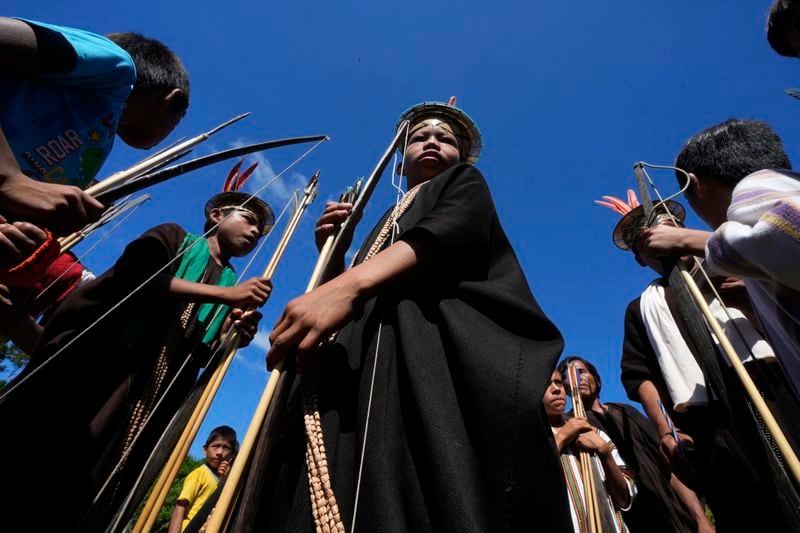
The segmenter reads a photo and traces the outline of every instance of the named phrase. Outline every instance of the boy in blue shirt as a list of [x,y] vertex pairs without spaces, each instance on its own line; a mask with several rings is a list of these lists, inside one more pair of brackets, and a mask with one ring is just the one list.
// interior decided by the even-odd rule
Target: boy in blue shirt
[[109,153],[116,135],[130,146],[145,149],[156,145],[171,132],[185,114],[189,101],[189,82],[187,73],[178,57],[161,42],[130,33],[116,33],[105,37],[83,30],[18,19],[0,18],[0,129],[0,214],[10,219],[24,218],[59,235],[71,232],[98,218],[104,207],[80,190],[93,180]]

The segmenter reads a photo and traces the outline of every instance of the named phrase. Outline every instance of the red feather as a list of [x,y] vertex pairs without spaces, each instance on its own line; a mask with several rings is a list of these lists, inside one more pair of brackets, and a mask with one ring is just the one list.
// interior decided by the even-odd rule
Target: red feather
[[249,167],[237,178],[234,191],[235,190],[237,191],[241,189],[247,180],[258,166],[258,161]]
[[243,158],[233,166],[230,171],[224,183],[223,192],[228,192],[236,189],[232,187],[239,175],[239,170],[245,159]]

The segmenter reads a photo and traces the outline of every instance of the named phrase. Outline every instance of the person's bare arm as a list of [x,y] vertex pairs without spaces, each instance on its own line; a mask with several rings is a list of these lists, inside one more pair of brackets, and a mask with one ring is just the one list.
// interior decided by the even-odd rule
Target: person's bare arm
[[682,228],[678,228],[668,224],[661,224],[642,231],[636,241],[636,253],[646,264],[662,257],[679,257],[690,255],[701,257],[705,257],[705,245],[712,233],[707,231]]
[[[685,460],[681,457],[680,446],[675,440],[669,425],[669,422],[663,414],[659,405],[659,401],[661,400],[659,391],[651,381],[643,381],[638,389],[640,401],[648,417],[655,425],[660,437],[661,449],[664,454],[670,462],[676,468],[683,468],[687,466]],[[693,439],[687,435],[681,432],[679,428],[675,428],[678,436],[684,446],[693,445]]]
[[[104,208],[101,204],[76,187],[38,182],[23,174],[1,128],[0,130],[0,210],[3,214],[20,216],[46,227],[58,235],[72,232],[99,218]],[[75,51],[62,35],[47,29],[33,26],[19,20],[0,17],[0,73],[8,77],[27,77],[43,73],[67,72],[74,67],[77,57]]]
[[698,533],[715,533],[715,527],[707,517],[705,510],[696,493],[688,487],[673,474],[670,476],[670,484],[686,508],[694,518],[697,525],[697,529]]
[[181,533],[181,529],[182,523],[186,515],[188,508],[188,502],[184,500],[178,500],[176,503],[172,514],[170,520],[168,528],[168,533]]
[[272,285],[271,281],[263,278],[253,278],[237,285],[230,287],[225,287],[188,281],[174,276],[169,283],[169,294],[176,297],[181,301],[196,302],[220,303],[237,307],[259,307],[265,303],[271,293]]
[[290,350],[296,349],[297,362],[302,363],[310,352],[324,339],[354,316],[364,302],[389,285],[412,276],[425,262],[428,253],[421,242],[400,240],[367,261],[354,267],[310,292],[289,302],[270,336],[271,347],[267,355],[269,369],[273,368]]
[[34,75],[44,73],[68,72],[75,66],[77,58],[76,52],[65,38],[60,34],[48,29],[32,25],[20,20],[0,16],[0,69],[4,74],[17,75]]

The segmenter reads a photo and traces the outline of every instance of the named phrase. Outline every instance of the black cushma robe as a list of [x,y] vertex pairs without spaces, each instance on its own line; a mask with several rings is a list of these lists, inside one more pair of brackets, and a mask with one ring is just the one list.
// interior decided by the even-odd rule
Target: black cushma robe
[[[142,393],[164,341],[179,319],[183,304],[166,296],[169,283],[181,263],[177,261],[13,392],[0,405],[0,426],[6,437],[13,433],[17,439],[0,438],[0,453],[8,458],[6,473],[9,481],[0,492],[6,513],[18,513],[33,531],[73,531],[83,518],[94,496],[116,465],[134,404]],[[176,255],[187,233],[177,224],[164,224],[151,229],[129,244],[113,267],[93,281],[73,291],[51,317],[21,378],[44,362]],[[121,486],[104,505],[96,507],[97,520],[103,525],[114,508],[136,478],[157,439],[195,381],[207,350],[201,342],[203,327],[193,317],[173,353],[164,383],[169,383],[187,354],[198,348],[188,365],[144,430],[121,472]],[[206,272],[207,283],[215,283],[223,269],[210,260]],[[87,530],[100,530],[100,526],[86,526]]]
[[[659,391],[664,405],[677,427],[693,438],[696,448],[695,461],[698,472],[686,483],[706,500],[714,515],[717,531],[792,531],[792,527],[785,522],[778,502],[779,494],[771,475],[765,452],[752,426],[752,416],[742,398],[741,386],[729,368],[722,363],[723,379],[729,391],[730,409],[732,416],[727,414],[716,398],[706,407],[693,407],[682,413],[674,411],[655,352],[650,343],[640,310],[640,300],[636,299],[629,304],[625,316],[625,329],[621,363],[621,380],[630,400],[639,401],[638,388],[645,381],[651,381]],[[666,296],[679,328],[683,331],[684,326],[675,309],[671,293],[668,289]],[[760,367],[767,363],[754,362],[746,365]],[[692,341],[683,333],[688,345],[694,350]]]
[[[361,316],[343,327],[334,342],[319,353],[319,405],[333,486],[346,528],[352,523],[356,481],[378,333],[382,321],[374,390],[355,530],[367,532],[444,531],[572,531],[567,495],[552,435],[540,402],[564,343],[559,333],[534,300],[514,252],[500,224],[486,182],[477,168],[461,163],[423,185],[411,207],[399,220],[399,238],[424,242],[432,260],[415,279],[399,282],[366,304]],[[313,531],[299,402],[290,402],[289,423],[268,476],[257,531]],[[383,225],[378,223],[355,260],[360,262]]]
[[671,469],[660,452],[660,439],[654,424],[642,414],[632,405],[608,402],[603,404],[606,408],[602,414],[592,410],[587,410],[587,419],[592,425],[601,429],[608,435],[617,447],[625,464],[635,472],[637,484],[637,496],[630,510],[624,513],[625,522],[632,532],[643,531],[654,533],[690,533],[696,530],[696,523],[670,484]]

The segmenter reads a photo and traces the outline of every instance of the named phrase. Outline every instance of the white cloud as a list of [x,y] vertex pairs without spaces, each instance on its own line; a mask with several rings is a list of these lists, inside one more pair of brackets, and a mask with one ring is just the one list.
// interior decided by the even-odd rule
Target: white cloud
[[263,374],[267,373],[266,366],[266,360],[265,355],[267,350],[256,344],[255,338],[252,344],[247,348],[239,350],[235,356],[234,360],[246,370],[259,374]]
[[[268,197],[282,204],[290,199],[295,190],[302,189],[306,186],[308,178],[299,172],[292,171],[283,175],[262,191],[258,193],[261,198]],[[258,166],[243,188],[248,192],[253,193],[260,190],[273,180],[277,174],[271,163],[262,152],[246,155],[246,161],[242,167],[242,171],[257,161]],[[249,144],[250,140],[239,138],[230,145],[235,148]]]
[[250,344],[250,346],[256,347],[265,352],[269,349],[271,345],[269,341],[270,331],[259,331],[253,339]]

